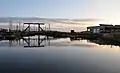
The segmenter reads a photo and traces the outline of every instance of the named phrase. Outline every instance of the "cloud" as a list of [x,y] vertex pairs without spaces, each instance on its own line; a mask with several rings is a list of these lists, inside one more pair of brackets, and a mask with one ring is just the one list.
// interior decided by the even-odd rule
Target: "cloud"
[[92,23],[102,21],[102,19],[59,19],[45,18],[36,18],[34,17],[26,18],[12,17],[1,17],[0,20],[0,22],[11,22],[9,21],[16,22],[45,22],[50,23],[51,22],[56,23],[69,24],[74,24],[85,25],[89,23]]
[[55,19],[53,20],[49,20],[49,22],[59,23],[66,24],[73,24],[86,25],[86,24],[98,22],[104,20],[102,19],[73,19],[71,20],[67,19],[69,20],[64,19],[66,20],[61,19],[63,20],[59,19]]
[[71,21],[80,22],[91,22],[102,21],[104,19],[74,19]]

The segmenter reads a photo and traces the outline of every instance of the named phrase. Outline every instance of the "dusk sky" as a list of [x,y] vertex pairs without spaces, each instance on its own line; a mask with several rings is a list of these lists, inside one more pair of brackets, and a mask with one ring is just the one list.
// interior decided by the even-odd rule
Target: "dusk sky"
[[79,18],[91,18],[104,19],[109,20],[110,23],[119,23],[120,17],[119,19],[120,15],[120,0],[0,0],[0,17],[34,17],[51,18],[66,18],[70,19]]

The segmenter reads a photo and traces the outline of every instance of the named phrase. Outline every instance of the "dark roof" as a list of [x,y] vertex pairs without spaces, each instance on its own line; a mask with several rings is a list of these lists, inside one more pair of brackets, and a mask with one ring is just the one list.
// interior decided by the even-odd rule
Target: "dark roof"
[[111,24],[98,24],[101,26],[114,26]]
[[120,25],[116,25],[104,24],[98,24],[101,26],[93,26],[87,27],[87,29],[91,28],[95,28],[104,27],[108,29],[120,29]]
[[89,28],[99,28],[101,26],[89,26],[91,27],[86,27]]

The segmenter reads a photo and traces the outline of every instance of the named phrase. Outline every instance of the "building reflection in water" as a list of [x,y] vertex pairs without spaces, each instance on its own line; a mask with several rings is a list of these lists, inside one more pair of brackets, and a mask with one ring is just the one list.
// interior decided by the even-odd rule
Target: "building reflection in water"
[[92,39],[90,40],[89,38],[88,42],[95,43],[101,45],[111,45],[111,49],[112,47],[113,46],[119,46],[120,48],[120,41],[116,40],[112,40],[108,39],[110,40],[106,39],[98,38],[100,39]]
[[113,45],[114,46],[119,46],[120,48],[120,41],[111,39],[107,39],[99,38],[95,39],[97,38],[93,39],[88,39],[78,38],[80,39],[74,38],[76,39],[70,38],[71,41],[78,40],[87,40],[87,42],[92,43],[94,43],[100,45],[111,45],[111,49]]
[[[55,46],[57,46],[58,44],[58,46],[62,44],[63,45],[67,45],[67,46],[72,44],[69,42],[72,42],[74,43],[74,41],[78,41],[77,45],[78,44],[81,43],[85,40],[87,40],[86,44],[87,42],[90,43],[95,43],[97,46],[97,44],[100,45],[111,45],[111,47],[114,46],[119,46],[120,48],[120,42],[116,40],[111,40],[99,38],[97,39],[88,39],[76,38],[78,39],[74,38],[76,39],[72,38],[71,37],[68,41],[68,38],[64,38],[62,41],[64,40],[64,42],[61,42],[61,40],[58,40],[63,38],[56,38],[44,36],[37,36],[33,37],[24,37],[23,39],[17,40],[4,40],[5,41],[8,41],[6,42],[3,42],[3,40],[2,40],[1,39],[0,46],[4,46],[8,45],[10,47],[15,46],[24,46],[25,48],[28,47],[41,47],[52,46],[50,45]],[[55,41],[56,41],[57,39],[57,42],[52,42]],[[8,42],[9,43],[8,44],[6,43]]]

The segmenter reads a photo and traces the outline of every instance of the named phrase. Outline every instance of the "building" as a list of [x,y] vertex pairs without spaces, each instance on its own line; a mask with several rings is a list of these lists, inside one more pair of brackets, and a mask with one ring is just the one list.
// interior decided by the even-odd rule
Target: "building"
[[120,25],[116,25],[104,24],[99,24],[99,26],[95,26],[87,27],[87,31],[90,31],[92,33],[120,33]]

